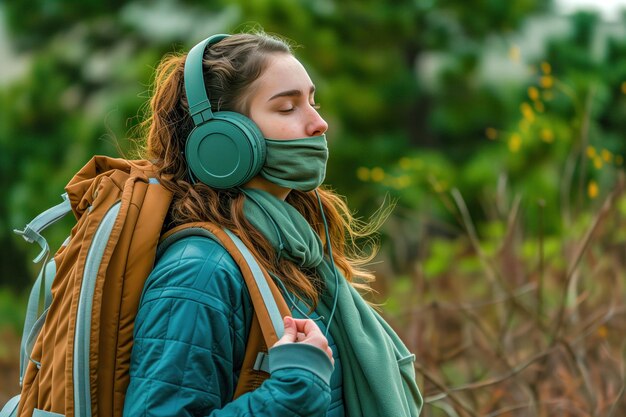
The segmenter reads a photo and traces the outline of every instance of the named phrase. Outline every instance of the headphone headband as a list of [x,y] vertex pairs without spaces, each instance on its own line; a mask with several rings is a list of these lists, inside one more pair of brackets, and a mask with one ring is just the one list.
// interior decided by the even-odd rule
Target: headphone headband
[[213,118],[210,102],[206,92],[206,88],[204,81],[202,61],[206,48],[228,37],[228,34],[216,34],[200,42],[191,49],[187,56],[184,67],[185,91],[188,101],[189,111],[195,126],[197,126]]

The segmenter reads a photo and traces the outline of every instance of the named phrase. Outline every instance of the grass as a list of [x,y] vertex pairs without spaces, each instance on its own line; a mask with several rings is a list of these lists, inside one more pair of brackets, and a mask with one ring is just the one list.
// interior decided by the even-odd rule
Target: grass
[[[483,236],[475,226],[460,193],[454,189],[446,197],[465,233],[455,238],[435,238],[437,245],[430,245],[428,236],[423,236],[422,250],[409,277],[396,284],[387,285],[394,297],[389,317],[417,357],[416,369],[426,401],[422,416],[486,417],[499,416],[619,416],[626,407],[625,385],[626,323],[626,293],[624,278],[626,240],[622,231],[626,231],[624,183],[623,177],[591,217],[581,215],[578,223],[565,228],[561,236],[549,237],[523,230],[523,212],[517,198],[513,200],[505,217],[491,220],[500,224],[501,235]],[[441,249],[447,239],[449,251],[445,255],[447,268],[429,269],[433,254],[446,252]],[[393,292],[394,285],[402,286],[402,291]]]

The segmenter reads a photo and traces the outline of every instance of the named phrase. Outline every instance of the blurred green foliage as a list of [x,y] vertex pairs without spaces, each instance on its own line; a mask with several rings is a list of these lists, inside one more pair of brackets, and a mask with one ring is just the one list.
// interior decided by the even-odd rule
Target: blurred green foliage
[[[35,2],[17,1],[2,5],[11,46],[18,55],[29,59],[25,73],[0,88],[1,191],[5,197],[0,203],[0,240],[3,245],[1,283],[21,286],[30,253],[9,231],[56,201],[67,179],[95,152],[116,155],[131,148],[126,136],[141,117],[140,109],[148,97],[153,68],[165,52],[187,48],[210,33],[246,30],[258,26],[296,41],[298,56],[305,62],[318,86],[318,99],[331,126],[328,136],[333,150],[327,180],[365,215],[374,211],[387,193],[397,198],[398,205],[414,212],[424,210],[430,218],[454,222],[454,210],[445,202],[449,189],[458,188],[479,222],[503,216],[510,204],[500,191],[505,188],[523,199],[532,228],[538,223],[536,204],[542,202],[543,227],[552,232],[567,226],[572,212],[583,210],[609,189],[622,165],[626,68],[624,20],[608,24],[589,12],[567,18],[554,16],[547,1],[525,0],[506,2],[474,1],[273,1],[173,2],[118,1],[109,3],[41,0]],[[543,50],[525,55],[535,36],[532,21],[546,24],[564,22],[563,30],[539,37]],[[52,231],[50,240],[60,242],[67,231]]]
[[[498,182],[520,194],[531,208],[540,200],[545,203],[544,227],[554,232],[567,225],[565,207],[581,210],[588,200],[609,189],[622,162],[626,99],[626,39],[623,35],[624,20],[609,27],[595,15],[582,13],[567,19],[553,16],[548,2],[532,0],[505,2],[415,1],[281,1],[177,2],[164,0],[153,3],[137,1],[96,2],[10,1],[3,8],[13,50],[30,62],[25,73],[0,89],[1,191],[5,197],[0,204],[0,239],[5,249],[0,257],[4,271],[0,283],[23,286],[23,282],[12,278],[27,273],[27,250],[9,231],[56,201],[67,179],[94,153],[116,154],[129,149],[128,132],[141,116],[139,109],[148,97],[153,67],[165,52],[189,47],[209,33],[245,30],[258,26],[296,41],[298,56],[305,62],[318,86],[318,99],[331,126],[328,136],[333,150],[327,179],[364,215],[373,212],[387,193],[397,198],[398,204],[412,210],[426,210],[429,216],[449,222],[454,216],[440,196],[457,187],[465,197],[472,213],[482,221],[504,213],[507,203],[492,195]],[[567,21],[562,31],[538,40],[545,46],[541,53],[523,55],[534,35],[531,21],[548,22]],[[50,231],[52,242],[61,242],[66,231]],[[538,223],[533,209],[529,218],[530,225]],[[499,203],[485,208],[485,201]]]
[[[508,87],[477,83],[486,40],[513,35],[530,16],[548,12],[550,3],[538,0],[518,0],[509,2],[473,1],[334,1],[330,0],[202,1],[87,1],[15,0],[1,5],[13,52],[28,63],[25,73],[0,87],[1,192],[4,197],[0,203],[0,241],[5,249],[0,256],[3,272],[0,283],[21,287],[26,284],[17,278],[27,273],[30,251],[11,234],[11,228],[21,226],[39,211],[57,202],[66,180],[94,153],[118,154],[118,147],[128,151],[127,133],[140,117],[138,110],[147,98],[153,69],[164,52],[188,48],[207,35],[217,32],[234,32],[258,26],[293,40],[298,44],[297,54],[305,63],[317,85],[323,115],[331,122],[329,137],[333,151],[327,179],[363,213],[371,213],[381,201],[380,189],[357,177],[358,169],[380,167],[387,173],[403,155],[423,156],[426,166],[449,179],[448,186],[456,186],[452,179],[462,176],[458,163],[480,153],[485,126],[504,126],[511,118],[516,99]],[[427,180],[401,193],[399,203],[415,209],[430,191]],[[430,79],[422,76],[421,67],[432,61],[444,63]],[[66,231],[49,231],[51,242],[61,242]]]
[[[396,196],[401,203],[420,210],[428,198],[438,195],[442,203],[429,208],[435,217],[454,220],[455,209],[445,202],[452,188],[460,190],[477,222],[488,222],[508,214],[512,197],[521,197],[526,212],[524,219],[528,232],[537,233],[540,211],[543,233],[558,233],[570,227],[576,215],[598,207],[600,201],[611,190],[624,167],[624,128],[626,109],[626,14],[616,23],[608,24],[592,13],[578,13],[568,20],[568,29],[546,38],[544,52],[526,62],[520,56],[520,48],[514,43],[509,44],[508,59],[522,71],[520,79],[510,82],[505,79],[497,86],[494,81],[476,80],[471,66],[462,66],[461,90],[469,101],[463,104],[446,102],[446,88],[435,90],[435,102],[429,112],[431,123],[429,127],[437,132],[436,137],[445,139],[445,146],[435,146],[435,152],[425,151],[423,147],[407,147],[395,163],[375,166],[364,164],[357,172],[360,179]],[[462,124],[477,120],[482,128],[472,128]],[[439,74],[448,82],[449,72],[444,68]],[[471,93],[462,89],[475,86]],[[452,72],[459,67],[451,63]]]

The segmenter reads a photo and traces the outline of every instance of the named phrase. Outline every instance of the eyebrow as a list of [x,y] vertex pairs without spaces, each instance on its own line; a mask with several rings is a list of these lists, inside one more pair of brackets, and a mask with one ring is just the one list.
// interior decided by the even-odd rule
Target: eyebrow
[[[280,92],[274,95],[268,99],[268,102],[281,97],[298,97],[302,95],[302,91],[297,89],[291,89],[293,90],[288,90]],[[309,91],[309,95],[313,94],[315,91],[315,86],[311,86]]]

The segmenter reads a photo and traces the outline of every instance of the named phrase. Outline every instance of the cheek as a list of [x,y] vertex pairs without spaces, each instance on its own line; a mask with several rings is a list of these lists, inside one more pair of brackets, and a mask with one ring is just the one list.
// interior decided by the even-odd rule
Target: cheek
[[307,136],[304,127],[306,124],[306,118],[304,114],[299,112],[286,115],[278,112],[274,109],[268,109],[261,106],[255,107],[254,102],[248,117],[254,121],[261,131],[264,137],[274,139],[293,139]]
[[253,119],[257,126],[260,130],[264,137],[271,137],[272,125],[267,118],[256,118],[258,119]]
[[257,117],[253,119],[263,134],[264,137],[274,139],[291,139],[297,136],[297,132],[294,131],[294,122],[287,119],[290,119],[279,114],[274,113],[265,115],[265,117]]
[[267,130],[271,124],[267,122],[269,120],[267,116],[257,111],[257,112],[251,111],[248,117],[248,118],[252,120],[261,131],[263,135],[267,137]]

